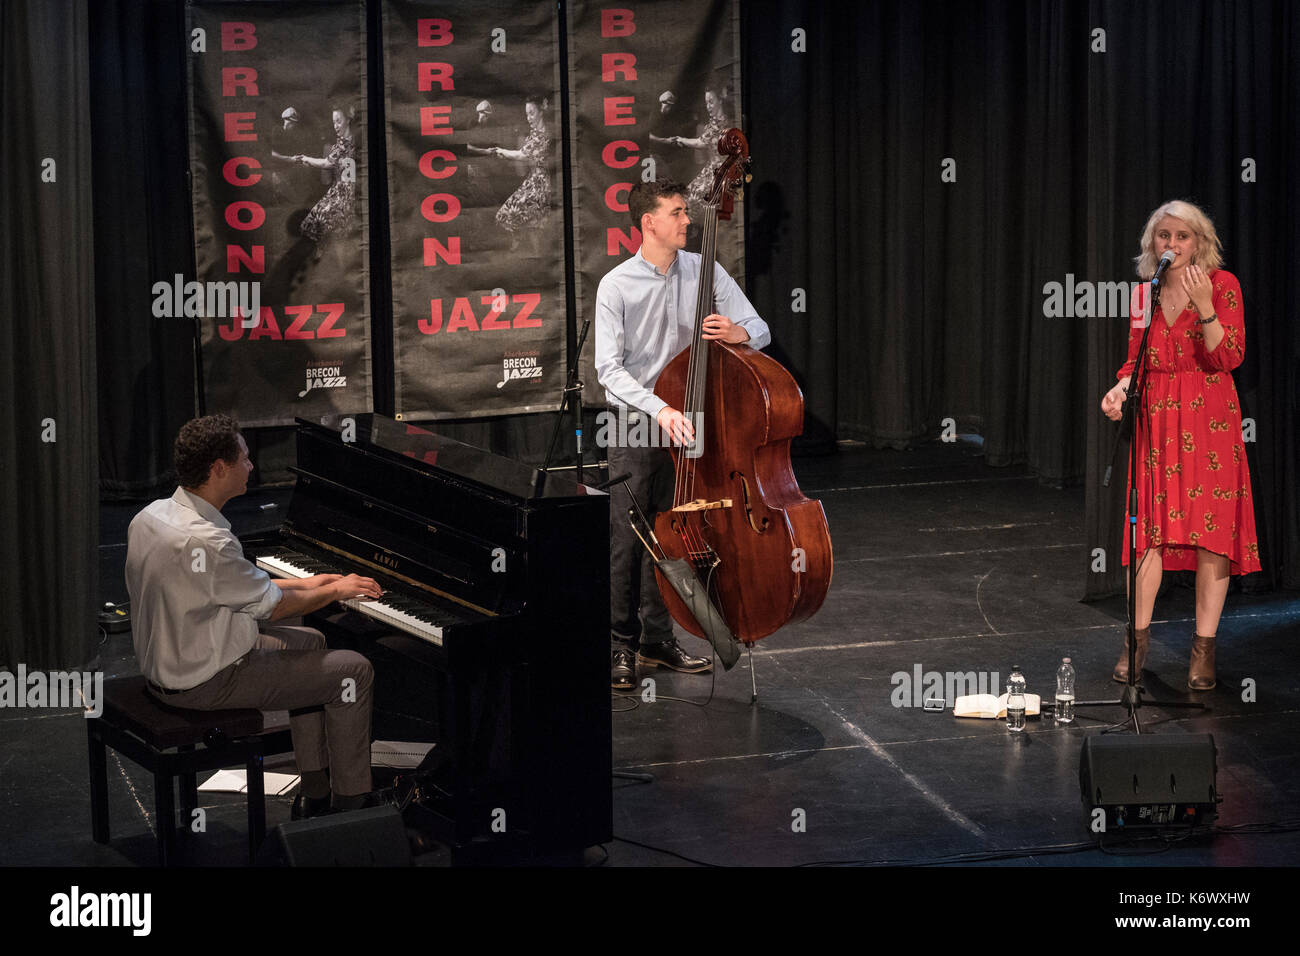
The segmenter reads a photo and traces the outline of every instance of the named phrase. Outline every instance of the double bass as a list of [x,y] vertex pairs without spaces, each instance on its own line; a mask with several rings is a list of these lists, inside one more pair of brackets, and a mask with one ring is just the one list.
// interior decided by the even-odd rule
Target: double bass
[[[720,161],[709,196],[701,212],[703,238],[692,344],[668,363],[656,381],[654,394],[684,414],[695,430],[690,445],[669,447],[676,470],[673,507],[656,515],[654,533],[667,558],[686,560],[737,640],[750,645],[785,625],[807,619],[819,609],[829,589],[833,565],[829,530],[821,504],[802,495],[790,465],[790,442],[803,431],[803,395],[791,374],[774,359],[750,347],[703,339],[703,320],[715,310],[713,285],[718,221],[728,219],[750,155],[743,132],[732,128],[719,139]],[[669,613],[685,630],[700,637],[709,637],[658,566],[656,577]]]

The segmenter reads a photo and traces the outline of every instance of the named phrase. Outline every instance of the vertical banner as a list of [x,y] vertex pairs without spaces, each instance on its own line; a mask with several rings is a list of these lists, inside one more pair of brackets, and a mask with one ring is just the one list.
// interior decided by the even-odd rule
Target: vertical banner
[[386,0],[383,20],[396,406],[398,415],[407,419],[456,418],[556,409],[561,398],[565,364],[564,228],[560,173],[561,137],[558,17],[556,4],[485,0]]
[[[629,219],[626,195],[636,181],[675,180],[686,186],[688,200],[696,210],[711,187],[718,161],[717,140],[726,129],[741,126],[739,9],[736,0],[624,0],[617,5],[586,0],[574,0],[568,7],[568,33],[577,301],[579,322],[594,318],[596,289],[602,276],[640,247],[640,235]],[[732,219],[719,224],[717,259],[743,287],[744,205],[738,196]],[[594,337],[590,335],[582,355],[582,379],[588,384],[587,403],[602,400],[593,365]],[[686,249],[699,252],[700,232],[693,222]]]
[[155,285],[155,315],[201,316],[204,381],[209,411],[234,412],[245,426],[276,425],[335,412],[372,411],[366,144],[366,33],[364,4],[350,0],[337,3],[192,3],[188,6],[190,95],[189,124],[197,282],[186,283],[180,275]]

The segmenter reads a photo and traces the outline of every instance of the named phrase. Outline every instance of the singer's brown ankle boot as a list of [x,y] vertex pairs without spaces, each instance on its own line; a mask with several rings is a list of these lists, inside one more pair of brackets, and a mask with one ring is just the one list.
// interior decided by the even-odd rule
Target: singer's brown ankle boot
[[[1135,661],[1137,669],[1137,679],[1140,679],[1149,647],[1150,627],[1135,630],[1136,646],[1136,654]],[[1129,646],[1126,632],[1125,644],[1120,658],[1112,674],[1112,679],[1117,682],[1127,683],[1129,676]]]
[[1191,652],[1187,684],[1191,690],[1201,691],[1213,689],[1217,684],[1215,669],[1215,637],[1195,634]]

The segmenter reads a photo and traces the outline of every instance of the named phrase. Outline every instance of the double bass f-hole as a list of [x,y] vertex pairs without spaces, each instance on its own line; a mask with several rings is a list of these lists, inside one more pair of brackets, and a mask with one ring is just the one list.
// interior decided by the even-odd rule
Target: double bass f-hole
[[730,476],[733,481],[738,479],[740,483],[743,503],[746,519],[755,533],[761,534],[767,531],[771,520],[767,517],[763,517],[760,521],[756,522],[754,517],[748,479],[740,471],[733,471]]

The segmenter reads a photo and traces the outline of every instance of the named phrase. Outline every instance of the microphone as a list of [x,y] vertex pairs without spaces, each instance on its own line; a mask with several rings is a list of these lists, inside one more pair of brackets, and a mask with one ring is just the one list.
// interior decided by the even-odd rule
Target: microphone
[[1166,270],[1176,257],[1175,253],[1171,250],[1167,250],[1162,256],[1152,279],[1152,284],[1158,284],[1164,271]]

